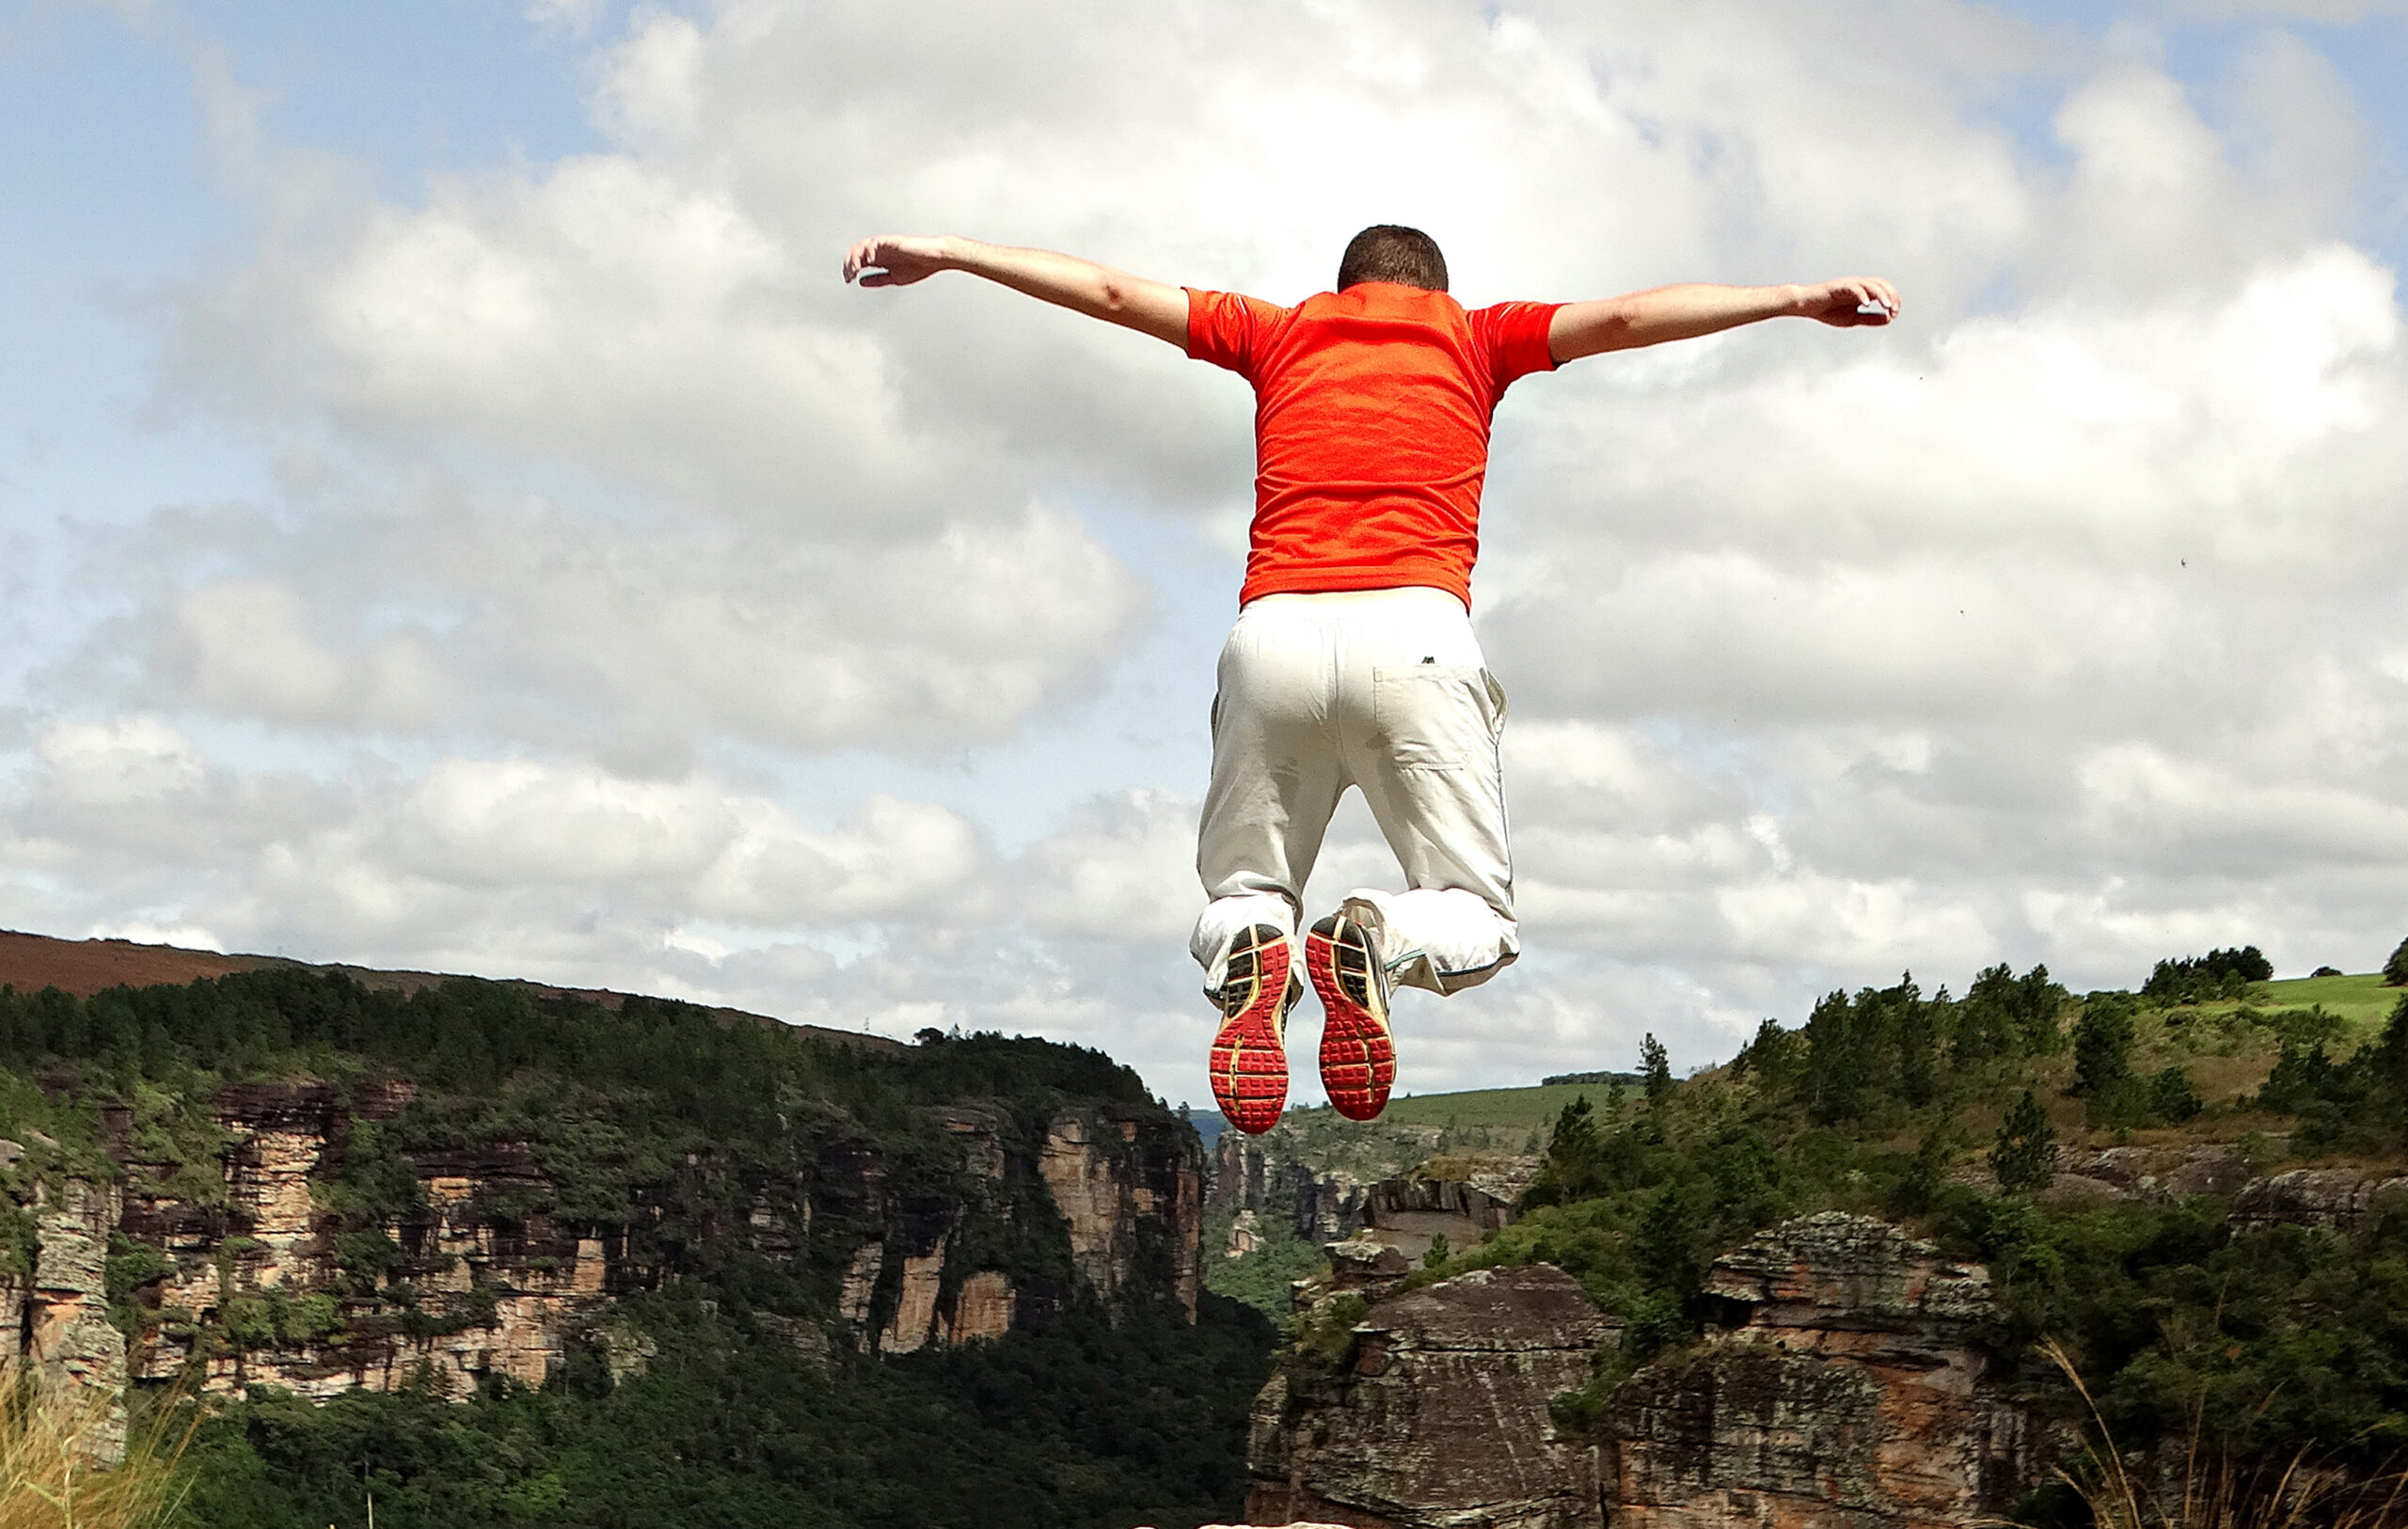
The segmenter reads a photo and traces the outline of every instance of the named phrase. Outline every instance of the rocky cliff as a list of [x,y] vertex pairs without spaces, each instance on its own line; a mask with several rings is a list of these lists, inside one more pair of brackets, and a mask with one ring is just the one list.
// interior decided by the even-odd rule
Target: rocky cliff
[[1877,1523],[1909,1526],[1963,1525],[2002,1510],[2033,1478],[2020,1413],[2006,1401],[1973,1334],[1994,1313],[1986,1270],[1941,1258],[1934,1249],[1882,1222],[1833,1211],[1782,1224],[1716,1262],[1705,1288],[1721,1312],[1702,1343],[1641,1367],[1615,1393],[1610,1421],[1616,1445],[1610,1494],[1618,1521],[1635,1529],[1718,1529],[1739,1522],[1803,1529]]
[[1570,1277],[1545,1266],[1479,1271],[1373,1302],[1353,1325],[1342,1362],[1305,1348],[1291,1356],[1258,1401],[1249,1448],[1254,1521],[1308,1518],[1384,1529],[1562,1529],[1610,1521],[1635,1529],[1719,1529],[1735,1523],[1810,1529],[1966,1525],[1998,1510],[2036,1477],[2023,1418],[2007,1401],[1974,1334],[1992,1311],[1987,1276],[1878,1222],[1832,1212],[1782,1224],[1717,1261],[1706,1286],[1718,1315],[1703,1339],[1642,1364],[1612,1393],[1603,1443],[1562,1430],[1549,1401],[1584,1385],[1622,1331]]
[[824,1352],[831,1341],[885,1354],[994,1337],[1083,1300],[1166,1296],[1195,1316],[1203,1159],[1194,1133],[1160,1110],[1108,1102],[1060,1107],[1034,1132],[1000,1106],[960,1102],[923,1111],[936,1163],[898,1163],[872,1134],[798,1135],[789,1175],[778,1180],[693,1153],[636,1190],[643,1213],[634,1223],[576,1219],[556,1209],[566,1190],[547,1151],[510,1138],[385,1153],[376,1166],[407,1176],[381,1190],[401,1211],[372,1222],[356,1208],[367,1139],[411,1109],[416,1084],[388,1081],[250,1083],[219,1090],[206,1106],[218,1143],[209,1161],[166,1160],[125,1106],[102,1108],[103,1139],[122,1172],[110,1179],[73,1176],[41,1149],[0,1142],[34,1254],[24,1275],[0,1288],[0,1321],[52,1372],[102,1389],[185,1379],[208,1394],[238,1395],[264,1383],[321,1399],[355,1386],[381,1391],[411,1386],[465,1395],[489,1377],[542,1385],[578,1346],[599,1352],[616,1374],[642,1364],[645,1342],[612,1316],[613,1300],[737,1254],[762,1258],[828,1291],[822,1318],[785,1322],[798,1348]]
[[1346,1168],[1323,1168],[1297,1154],[1294,1143],[1276,1139],[1249,1139],[1231,1129],[1219,1135],[1210,1159],[1207,1207],[1215,1212],[1278,1217],[1290,1222],[1298,1237],[1318,1244],[1348,1236],[1362,1226],[1366,1192],[1379,1175],[1366,1178]]
[[1601,1523],[1597,1448],[1558,1430],[1549,1416],[1548,1399],[1589,1380],[1599,1345],[1617,1332],[1572,1278],[1546,1265],[1479,1270],[1380,1302],[1354,1326],[1352,1348],[1335,1365],[1293,1359],[1270,1381],[1257,1402],[1249,1435],[1249,1522],[1309,1521],[1361,1525],[1446,1525],[1454,1529],[1593,1529]]

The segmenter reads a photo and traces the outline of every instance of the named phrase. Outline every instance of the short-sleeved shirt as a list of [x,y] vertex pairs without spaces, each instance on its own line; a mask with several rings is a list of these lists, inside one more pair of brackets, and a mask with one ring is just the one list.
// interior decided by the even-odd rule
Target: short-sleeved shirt
[[1188,355],[1244,375],[1257,391],[1257,502],[1242,603],[1264,594],[1429,586],[1453,592],[1467,607],[1493,411],[1509,385],[1523,374],[1554,368],[1546,335],[1558,304],[1512,303],[1467,311],[1448,295],[1397,283],[1365,282],[1287,307],[1236,294],[1189,289]]

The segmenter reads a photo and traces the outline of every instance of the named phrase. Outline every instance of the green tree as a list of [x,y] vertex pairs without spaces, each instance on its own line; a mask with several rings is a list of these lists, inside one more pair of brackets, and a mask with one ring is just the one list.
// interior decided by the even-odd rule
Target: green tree
[[2167,1065],[2149,1079],[2149,1113],[2164,1124],[2182,1124],[2202,1112],[2203,1105],[2186,1070],[2178,1065]]
[[1702,1226],[1694,1206],[1676,1181],[1662,1185],[1643,1213],[1632,1239],[1632,1255],[1641,1281],[1685,1305],[1702,1287],[1704,1264],[1698,1248]]
[[2096,1099],[2110,1100],[2131,1078],[2130,1055],[2135,1039],[2134,999],[2122,991],[2091,993],[2074,1028],[2075,1080],[2073,1093]]
[[2385,984],[2391,985],[2408,985],[2408,938],[2403,938],[2387,958],[2382,969],[2382,974]]
[[1996,1138],[1991,1154],[1991,1167],[2003,1191],[2016,1194],[2028,1193],[2046,1188],[2053,1179],[2058,1151],[2050,1117],[2034,1092],[2026,1089],[2008,1114]]
[[1669,1100],[1674,1086],[1666,1050],[1651,1032],[1644,1037],[1641,1049],[1641,1058],[1646,1095],[1651,1108],[1660,1108]]

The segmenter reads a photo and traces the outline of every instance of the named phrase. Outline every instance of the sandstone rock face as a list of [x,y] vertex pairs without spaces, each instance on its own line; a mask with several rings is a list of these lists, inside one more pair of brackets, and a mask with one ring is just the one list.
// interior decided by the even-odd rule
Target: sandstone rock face
[[1736,1522],[1802,1529],[1965,1525],[1999,1509],[2031,1472],[2022,1420],[1992,1383],[1972,1330],[1993,1312],[1986,1269],[1941,1259],[1935,1250],[1879,1222],[1833,1212],[1784,1223],[1716,1262],[1706,1286],[1724,1316],[1703,1343],[1641,1367],[1615,1395],[1611,1423],[1617,1441],[1610,1492],[1618,1521],[1633,1529],[1722,1529]]
[[1201,1152],[1191,1130],[1132,1111],[1109,1109],[1065,1111],[1050,1124],[1038,1168],[1069,1228],[1073,1263],[1081,1278],[1105,1296],[1120,1290],[1148,1253],[1172,1266],[1177,1297],[1193,1321],[1198,1300],[1203,1199]]
[[1211,1208],[1260,1213],[1275,1206],[1283,1217],[1293,1207],[1292,1223],[1297,1236],[1309,1242],[1327,1242],[1349,1237],[1363,1225],[1363,1207],[1369,1183],[1343,1170],[1318,1172],[1301,1161],[1276,1155],[1234,1130],[1226,1130],[1217,1138],[1211,1159]]
[[[104,1276],[109,1234],[118,1208],[105,1189],[70,1179],[59,1201],[38,1211],[38,1253],[30,1294],[18,1303],[26,1355],[40,1363],[47,1384],[119,1395],[127,1381],[126,1340],[108,1320]],[[91,1442],[92,1455],[102,1463],[114,1465],[124,1458],[126,1438],[122,1411],[111,1412]]]
[[1441,1529],[1601,1529],[1598,1451],[1585,1441],[1560,1437],[1549,1415],[1548,1399],[1589,1380],[1597,1348],[1614,1330],[1575,1280],[1547,1265],[1480,1270],[1378,1303],[1356,1326],[1351,1362],[1334,1372],[1307,1371],[1292,1361],[1268,1383],[1256,1405],[1250,1434],[1248,1521],[1264,1524],[1299,1521]]
[[1473,1246],[1513,1221],[1510,1201],[1500,1201],[1469,1183],[1409,1175],[1379,1181],[1366,1193],[1363,1208],[1365,1222],[1379,1240],[1398,1249],[1406,1259],[1418,1263],[1438,1237],[1445,1237],[1455,1253]]
[[[409,1156],[423,1205],[377,1229],[337,1219],[323,1188],[341,1169],[359,1122],[392,1118],[411,1103],[413,1086],[395,1081],[340,1090],[327,1083],[250,1083],[224,1090],[210,1111],[222,1141],[214,1161],[144,1162],[128,1110],[103,1119],[126,1174],[121,1192],[72,1180],[57,1203],[36,1204],[40,1262],[29,1285],[0,1288],[0,1333],[13,1333],[57,1378],[119,1394],[128,1381],[187,1381],[206,1395],[239,1396],[264,1383],[323,1400],[347,1389],[415,1386],[465,1396],[488,1376],[541,1386],[578,1347],[598,1352],[614,1377],[636,1373],[653,1355],[651,1340],[613,1316],[615,1297],[682,1278],[682,1250],[713,1238],[830,1270],[835,1311],[828,1324],[771,1318],[764,1328],[807,1358],[824,1357],[832,1339],[887,1354],[996,1337],[1074,1297],[1074,1288],[1022,1290],[1003,1269],[955,1267],[975,1207],[950,1180],[905,1192],[895,1188],[875,1145],[835,1138],[804,1152],[796,1177],[731,1194],[725,1169],[699,1153],[637,1198],[656,1225],[675,1223],[677,1236],[658,1238],[646,1224],[583,1224],[523,1207],[549,1204],[553,1188],[536,1148],[516,1141]],[[1064,1111],[1032,1152],[998,1110],[967,1104],[933,1111],[974,1182],[990,1185],[983,1215],[1060,1214],[1079,1285],[1101,1295],[1159,1287],[1196,1314],[1203,1160],[1192,1131],[1155,1112],[1113,1105]],[[158,1254],[156,1275],[135,1290],[139,1332],[131,1347],[109,1318],[104,1277],[113,1232]],[[385,1262],[360,1272],[363,1239]]]
[[915,1352],[937,1334],[939,1323],[938,1300],[942,1285],[944,1261],[942,1250],[919,1256],[908,1256],[903,1260],[902,1289],[894,1315],[879,1341],[880,1352],[902,1353]]
[[1017,1294],[1008,1276],[998,1270],[982,1270],[966,1278],[956,1297],[950,1319],[940,1330],[942,1340],[953,1345],[999,1337],[1011,1329],[1017,1312]]
[[[1962,1529],[1995,1515],[2043,1474],[2024,1418],[2009,1402],[1974,1337],[1994,1311],[1986,1269],[1955,1262],[1883,1222],[1832,1212],[1775,1227],[1716,1262],[1704,1288],[1718,1315],[1703,1340],[1642,1364],[1612,1395],[1602,1446],[1557,1432],[1547,1401],[1590,1380],[1600,1348],[1619,1342],[1619,1324],[1596,1311],[1575,1281],[1544,1266],[1480,1272],[1374,1301],[1354,1329],[1354,1348],[1341,1368],[1309,1353],[1291,1354],[1257,1402],[1250,1442],[1250,1521],[1322,1520],[1381,1529],[1464,1529],[1490,1525],[1614,1525],[1616,1529]],[[1323,1290],[1316,1315],[1325,1321],[1339,1294]],[[1372,1270],[1371,1296],[1395,1278]]]

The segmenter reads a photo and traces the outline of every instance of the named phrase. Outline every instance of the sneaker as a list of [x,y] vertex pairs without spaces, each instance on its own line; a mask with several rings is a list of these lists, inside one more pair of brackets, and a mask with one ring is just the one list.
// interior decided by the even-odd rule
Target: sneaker
[[1214,1098],[1223,1115],[1242,1132],[1259,1135],[1275,1127],[1283,1111],[1289,1080],[1284,1033],[1287,1014],[1303,990],[1292,975],[1292,938],[1271,924],[1257,924],[1236,935],[1217,999],[1225,1017],[1210,1051],[1209,1068]]
[[1388,1015],[1389,977],[1382,962],[1375,931],[1342,911],[1316,922],[1306,938],[1306,969],[1327,1014],[1320,1049],[1321,1079],[1330,1101],[1340,1114],[1361,1122],[1375,1119],[1385,1108],[1396,1076],[1395,1054]]

